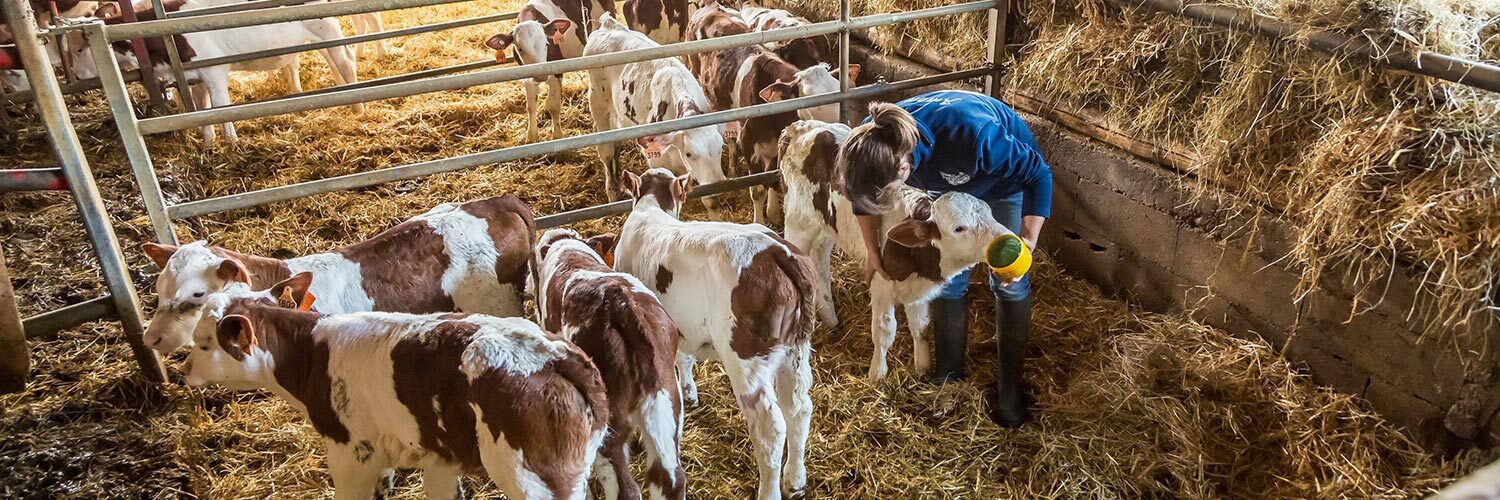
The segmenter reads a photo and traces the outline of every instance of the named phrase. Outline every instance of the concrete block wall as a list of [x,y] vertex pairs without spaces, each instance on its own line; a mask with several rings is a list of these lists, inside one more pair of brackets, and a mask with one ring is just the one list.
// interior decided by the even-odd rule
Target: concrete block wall
[[[1298,236],[1294,225],[1267,216],[1258,220],[1219,211],[1222,192],[1198,196],[1179,185],[1179,175],[1067,130],[1049,121],[1026,117],[1054,173],[1054,213],[1043,236],[1042,247],[1066,269],[1113,294],[1155,311],[1182,312],[1238,336],[1263,338],[1309,372],[1314,382],[1365,398],[1378,411],[1435,451],[1450,452],[1469,447],[1494,448],[1500,441],[1500,382],[1495,378],[1496,355],[1484,350],[1485,340],[1500,340],[1498,328],[1472,329],[1462,342],[1440,341],[1437,332],[1426,332],[1419,319],[1407,317],[1418,294],[1412,281],[1398,273],[1379,305],[1352,307],[1351,297],[1361,284],[1325,278],[1319,288],[1298,301],[1299,274],[1279,259],[1282,251]],[[1206,230],[1218,224],[1256,228],[1225,239]]]

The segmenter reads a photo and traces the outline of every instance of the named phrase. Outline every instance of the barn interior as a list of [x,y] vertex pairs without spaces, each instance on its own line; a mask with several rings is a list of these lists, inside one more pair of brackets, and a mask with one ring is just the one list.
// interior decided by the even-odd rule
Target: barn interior
[[[867,292],[856,263],[835,257],[834,294],[843,324],[814,333],[814,417],[808,457],[811,495],[865,498],[1128,497],[1409,497],[1433,493],[1500,456],[1500,374],[1495,373],[1500,250],[1500,94],[1309,47],[1308,30],[1282,40],[1156,10],[1155,1],[1059,0],[1011,3],[1004,100],[1024,114],[1054,171],[1058,192],[1034,273],[1037,293],[1026,375],[1036,420],[1019,430],[1001,429],[985,417],[997,345],[989,334],[970,335],[969,382],[934,386],[912,371],[910,338],[903,332],[891,354],[892,376],[877,384],[863,377],[870,350]],[[32,376],[24,391],[1,396],[0,493],[7,497],[321,497],[331,490],[318,437],[294,409],[269,394],[183,387],[180,352],[167,358],[168,385],[143,379],[117,321],[99,321],[30,340]],[[526,143],[526,100],[518,82],[371,102],[362,113],[336,108],[239,122],[239,143],[204,150],[194,132],[147,137],[163,188],[171,202],[208,198]],[[176,224],[178,237],[274,257],[300,256],[361,240],[439,203],[512,193],[545,215],[606,203],[598,156],[584,149],[188,219]],[[1482,2],[1224,0],[1216,3],[1321,32],[1367,36],[1387,51],[1429,51],[1495,64],[1500,61],[1500,6]],[[0,242],[23,317],[78,303],[107,292],[73,200],[65,193],[27,192],[0,196]],[[744,498],[756,490],[743,421],[717,364],[698,365],[701,405],[687,412],[683,450],[691,498]],[[957,70],[987,58],[986,17],[979,13],[853,33],[862,84]],[[69,96],[68,106],[144,303],[153,305],[155,267],[134,248],[155,238],[106,100],[96,92]],[[388,57],[358,61],[362,80],[494,58],[483,42],[509,21],[393,39]],[[12,106],[18,138],[0,154],[5,169],[56,165],[41,122],[23,106]],[[455,3],[383,13],[387,30],[514,11],[521,1]],[[566,136],[592,132],[584,73],[568,73],[558,119]],[[231,89],[235,102],[276,97],[288,91],[277,74],[236,73]],[[838,18],[839,2],[829,0],[767,0],[814,21]],[[938,6],[929,0],[854,1],[852,16]],[[334,84],[321,57],[302,57],[302,86],[312,89]],[[420,473],[401,473],[393,497],[420,498]],[[975,300],[970,330],[993,332],[989,301]],[[616,231],[624,218],[615,216],[573,225],[584,234]],[[739,192],[719,215],[748,223],[748,197]],[[501,496],[486,479],[468,478],[470,499]],[[639,172],[645,163],[635,150],[622,147],[624,167]],[[703,218],[702,205],[691,204],[685,217]]]

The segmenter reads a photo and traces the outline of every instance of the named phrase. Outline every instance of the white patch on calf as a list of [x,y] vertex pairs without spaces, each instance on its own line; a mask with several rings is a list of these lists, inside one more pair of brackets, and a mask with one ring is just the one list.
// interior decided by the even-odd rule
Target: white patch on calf
[[528,376],[544,368],[549,361],[567,356],[567,345],[564,341],[548,339],[537,324],[521,318],[499,318],[484,316],[472,316],[461,321],[481,325],[462,355],[461,369],[471,381],[481,376],[489,369],[500,369],[514,375]]
[[508,285],[501,284],[494,268],[500,254],[488,231],[490,222],[446,204],[411,219],[426,222],[443,240],[450,262],[441,279],[442,290],[451,297],[456,307],[465,312],[498,315],[512,314],[521,309],[514,298],[519,291]]
[[303,272],[312,272],[314,277],[307,290],[315,297],[313,308],[324,314],[346,314],[374,310],[375,302],[364,289],[360,264],[350,260],[338,253],[320,253],[284,261],[293,275]]

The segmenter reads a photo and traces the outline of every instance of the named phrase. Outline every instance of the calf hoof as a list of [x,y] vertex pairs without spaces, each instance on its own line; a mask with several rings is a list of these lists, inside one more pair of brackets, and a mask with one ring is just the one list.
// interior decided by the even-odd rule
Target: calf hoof
[[699,401],[698,397],[696,393],[689,394],[684,394],[682,401],[683,406],[685,410],[693,409],[699,406]]
[[795,488],[785,494],[784,497],[787,500],[804,500],[807,496],[805,488]]

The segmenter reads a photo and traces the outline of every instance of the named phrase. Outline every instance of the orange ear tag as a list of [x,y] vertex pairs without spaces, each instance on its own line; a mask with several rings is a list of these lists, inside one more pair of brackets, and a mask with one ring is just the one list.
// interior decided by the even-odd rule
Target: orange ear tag
[[309,292],[304,292],[304,297],[298,305],[297,309],[303,311],[309,311],[311,310],[315,300],[315,296]]
[[607,267],[614,268],[614,254],[612,251],[607,253],[603,257],[604,263]]

